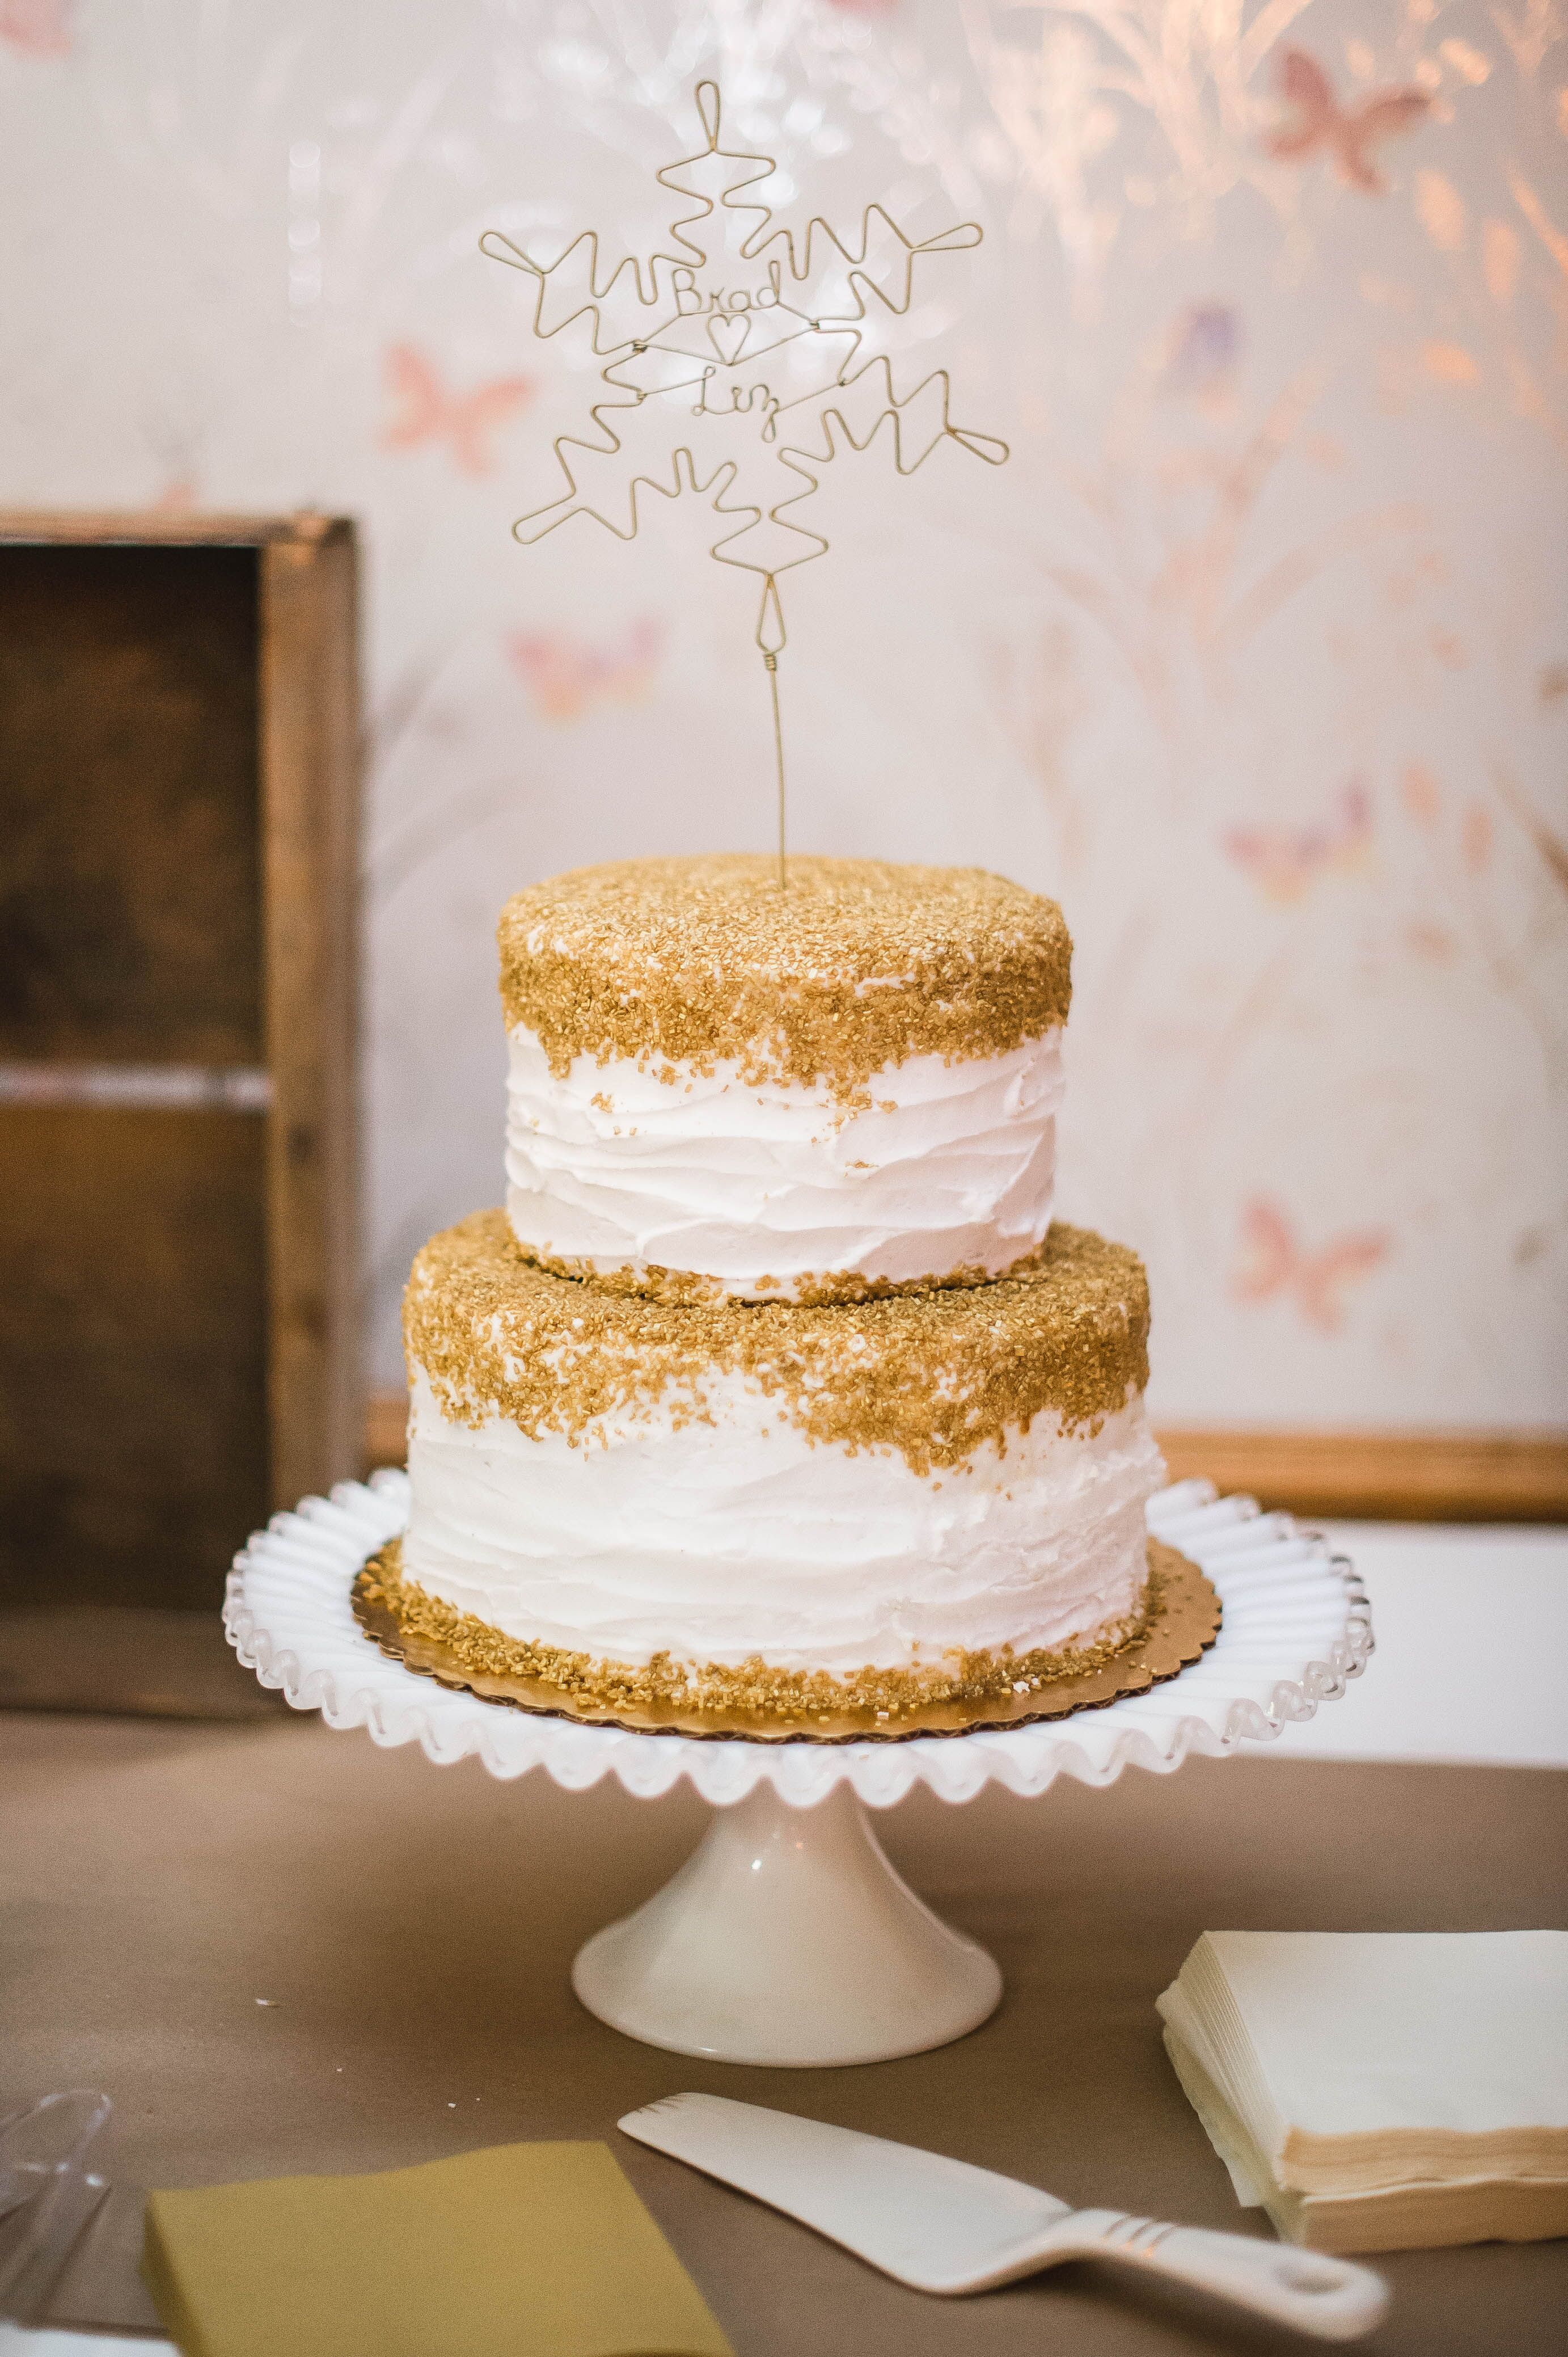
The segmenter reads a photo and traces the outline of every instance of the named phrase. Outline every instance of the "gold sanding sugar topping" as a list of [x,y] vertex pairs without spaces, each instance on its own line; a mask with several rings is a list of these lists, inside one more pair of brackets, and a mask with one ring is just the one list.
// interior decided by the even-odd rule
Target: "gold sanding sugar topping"
[[782,891],[768,856],[714,856],[628,861],[574,871],[516,894],[499,923],[502,1000],[509,1028],[524,1024],[537,1035],[558,1078],[577,1055],[655,1068],[674,1082],[678,1067],[710,1073],[718,1059],[736,1060],[746,1083],[822,1084],[844,1103],[862,1103],[872,1075],[919,1053],[967,1060],[1005,1053],[1066,1020],[1070,998],[1070,939],[1057,904],[985,871],[807,856],[790,857]]
[[918,1474],[961,1464],[988,1442],[1002,1448],[1042,1412],[1058,1412],[1067,1430],[1092,1429],[1146,1383],[1149,1311],[1145,1274],[1135,1254],[1083,1230],[1055,1223],[1037,1261],[1022,1274],[983,1286],[826,1306],[664,1301],[549,1274],[527,1260],[500,1210],[478,1213],[430,1240],[415,1259],[404,1297],[404,1344],[410,1369],[423,1369],[446,1417],[475,1428],[498,1413],[532,1438],[549,1431],[582,1443],[605,1416],[712,1423],[707,1394],[715,1378],[736,1374],[770,1399],[814,1443],[896,1448]]
[[807,1306],[864,1301],[947,1287],[970,1287],[1024,1273],[1039,1262],[1042,1246],[993,1274],[977,1263],[897,1281],[853,1270],[802,1274],[784,1283],[767,1274],[759,1275],[742,1296],[727,1292],[724,1282],[711,1275],[673,1269],[656,1264],[624,1264],[607,1268],[583,1257],[563,1257],[530,1248],[527,1255],[536,1266],[560,1276],[588,1280],[600,1288],[682,1303],[780,1298]]
[[1140,1639],[1147,1627],[1155,1582],[1152,1570],[1135,1611],[1068,1647],[1053,1650],[950,1651],[928,1662],[897,1668],[867,1665],[846,1674],[781,1668],[757,1655],[739,1664],[693,1663],[661,1651],[644,1664],[631,1664],[542,1642],[516,1639],[424,1591],[402,1575],[402,1542],[394,1539],[368,1561],[357,1586],[367,1601],[385,1607],[403,1638],[427,1640],[472,1675],[517,1681],[586,1715],[655,1711],[748,1713],[766,1719],[811,1721],[856,1712],[889,1723],[936,1704],[970,1703],[1032,1692],[1100,1669]]

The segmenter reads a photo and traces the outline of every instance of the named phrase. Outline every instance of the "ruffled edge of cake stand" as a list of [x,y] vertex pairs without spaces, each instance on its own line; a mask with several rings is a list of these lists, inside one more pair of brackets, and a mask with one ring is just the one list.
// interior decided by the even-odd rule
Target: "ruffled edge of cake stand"
[[506,1710],[414,1674],[384,1655],[357,1624],[350,1603],[352,1579],[368,1555],[405,1526],[407,1476],[386,1470],[279,1514],[236,1555],[224,1609],[224,1629],[241,1661],[299,1711],[317,1711],[336,1729],[363,1728],[383,1747],[416,1742],[435,1765],[472,1756],[502,1781],[542,1768],[564,1789],[585,1789],[613,1774],[632,1795],[655,1798],[686,1777],[708,1802],[727,1805],[768,1781],[785,1801],[806,1807],[846,1781],[869,1806],[891,1806],[921,1782],[950,1803],[964,1802],[993,1781],[1024,1796],[1040,1793],[1062,1773],[1090,1784],[1109,1784],[1129,1766],[1169,1773],[1189,1755],[1223,1756],[1312,1716],[1364,1668],[1373,1643],[1367,1594],[1349,1563],[1287,1513],[1262,1513],[1251,1497],[1220,1497],[1211,1482],[1188,1480],[1160,1491],[1148,1506],[1149,1531],[1198,1564],[1222,1598],[1224,1622],[1213,1647],[1167,1683],[1077,1717],[999,1732],[817,1747],[628,1732]]

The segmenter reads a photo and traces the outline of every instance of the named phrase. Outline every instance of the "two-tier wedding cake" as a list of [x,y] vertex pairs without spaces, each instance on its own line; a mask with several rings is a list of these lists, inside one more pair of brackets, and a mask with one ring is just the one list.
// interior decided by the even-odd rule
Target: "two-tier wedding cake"
[[412,1510],[405,1539],[381,1564],[382,1593],[401,1622],[476,1673],[514,1676],[589,1715],[659,1707],[806,1722],[849,1711],[890,1727],[929,1702],[1028,1693],[1106,1659],[1141,1632],[1148,1582],[1144,1507],[1163,1469],[1144,1417],[1148,1288],[1133,1252],[1052,1220],[1054,1138],[1071,945],[1056,904],[983,872],[794,857],[780,890],[768,860],[721,856],[628,862],[575,872],[517,894],[500,919],[501,989],[510,1041],[507,1203],[434,1237],[415,1260],[405,1297]]

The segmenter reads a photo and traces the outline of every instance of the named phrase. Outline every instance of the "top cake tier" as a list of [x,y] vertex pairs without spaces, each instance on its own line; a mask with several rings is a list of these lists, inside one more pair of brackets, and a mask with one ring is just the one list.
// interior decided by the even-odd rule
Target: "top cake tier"
[[629,861],[575,871],[518,893],[499,920],[501,989],[510,1044],[507,1157],[509,1216],[520,1244],[545,1267],[664,1297],[828,1301],[990,1279],[1032,1257],[1051,1224],[1061,1030],[1070,997],[1070,941],[1057,904],[983,871],[792,856],[782,892],[768,857],[713,856]]

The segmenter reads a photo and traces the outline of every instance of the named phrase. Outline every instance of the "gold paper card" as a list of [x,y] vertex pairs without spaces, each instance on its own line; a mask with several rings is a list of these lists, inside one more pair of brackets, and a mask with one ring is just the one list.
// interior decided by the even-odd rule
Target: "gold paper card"
[[728,2341],[613,2156],[600,2142],[543,2142],[492,2147],[379,2174],[274,2179],[148,2195],[143,2273],[159,2315],[188,2357],[733,2357]]
[[369,1559],[354,1582],[353,1609],[360,1626],[389,1657],[447,1687],[469,1691],[483,1700],[558,1717],[638,1732],[772,1741],[849,1742],[1005,1729],[1097,1708],[1175,1676],[1213,1643],[1222,1620],[1219,1597],[1199,1568],[1163,1542],[1149,1540],[1146,1604],[1137,1625],[1122,1639],[1055,1655],[964,1656],[962,1673],[870,1673],[867,1697],[850,1707],[832,1695],[838,1680],[769,1670],[758,1662],[730,1672],[712,1666],[700,1673],[704,1698],[696,1704],[676,1676],[652,1675],[509,1639],[485,1623],[440,1605],[401,1577],[401,1543],[395,1540]]

